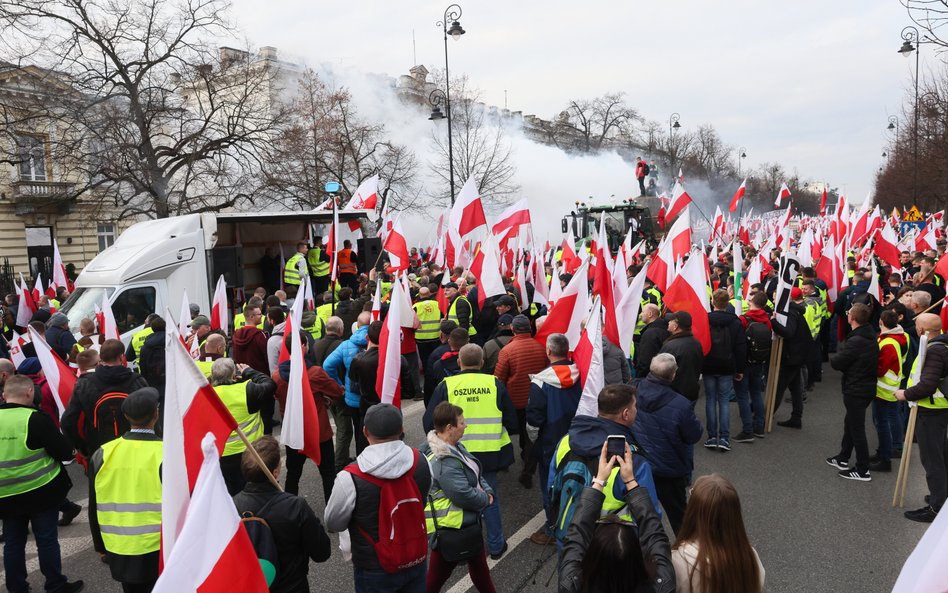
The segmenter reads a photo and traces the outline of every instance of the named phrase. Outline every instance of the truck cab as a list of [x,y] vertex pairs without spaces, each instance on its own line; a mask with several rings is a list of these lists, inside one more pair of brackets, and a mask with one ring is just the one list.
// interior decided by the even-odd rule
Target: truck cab
[[633,200],[624,200],[620,203],[607,205],[590,205],[577,201],[575,210],[561,220],[562,233],[566,233],[572,230],[573,236],[579,239],[588,239],[597,235],[601,219],[605,216],[605,227],[610,250],[615,254],[631,229],[633,244],[644,239],[649,246],[654,245],[656,238],[655,233],[657,225],[648,207]]

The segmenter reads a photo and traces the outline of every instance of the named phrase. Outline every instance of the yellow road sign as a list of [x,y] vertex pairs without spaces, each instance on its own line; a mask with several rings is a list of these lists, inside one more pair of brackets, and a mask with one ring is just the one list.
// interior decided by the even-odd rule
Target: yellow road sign
[[916,206],[912,206],[911,208],[905,211],[901,221],[910,222],[919,222],[924,221],[924,218]]

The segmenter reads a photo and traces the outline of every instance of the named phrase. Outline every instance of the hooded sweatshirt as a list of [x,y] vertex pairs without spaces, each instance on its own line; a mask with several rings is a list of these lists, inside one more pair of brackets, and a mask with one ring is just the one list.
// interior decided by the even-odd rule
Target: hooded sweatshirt
[[246,364],[259,372],[269,375],[270,371],[267,349],[268,338],[264,332],[256,327],[243,326],[234,333],[232,344],[232,359],[239,364]]
[[766,324],[767,327],[772,330],[772,326],[770,317],[767,312],[761,309],[748,309],[740,318],[745,331],[751,322],[758,322]]
[[579,369],[574,363],[565,360],[552,363],[549,367],[530,377],[531,383],[526,413],[527,430],[530,439],[536,443],[533,449],[539,459],[545,462],[552,459],[557,443],[567,433],[575,415],[582,393]]
[[[376,490],[374,505],[367,495],[368,487],[362,487],[357,491],[355,480],[359,480],[348,471],[340,471],[334,483],[333,490],[325,509],[325,524],[329,532],[340,533],[340,549],[347,560],[351,559],[355,566],[370,570],[381,570],[372,545],[360,532],[360,527],[371,534],[377,532],[378,522],[378,495]],[[400,440],[396,440],[367,446],[354,462],[364,472],[377,478],[389,480],[400,477],[410,470],[415,460],[417,452]],[[414,479],[423,497],[429,492],[431,484],[431,471],[426,458],[419,454]]]

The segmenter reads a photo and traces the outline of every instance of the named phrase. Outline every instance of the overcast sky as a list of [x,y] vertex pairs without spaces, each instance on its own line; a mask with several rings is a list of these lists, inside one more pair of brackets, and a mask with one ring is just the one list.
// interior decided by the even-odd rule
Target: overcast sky
[[[458,42],[449,41],[452,74],[466,73],[484,92],[487,103],[503,106],[506,88],[509,108],[550,119],[573,98],[590,98],[611,91],[622,91],[645,118],[666,122],[672,112],[680,113],[682,127],[690,130],[706,122],[714,125],[726,143],[747,148],[747,167],[774,160],[805,178],[825,179],[858,202],[870,191],[887,139],[887,116],[901,113],[901,100],[910,86],[915,61],[898,55],[901,28],[911,22],[898,0],[798,0],[794,2],[743,0],[637,2],[465,0],[460,21],[467,32]],[[299,0],[233,0],[235,18],[252,45],[275,45],[283,57],[301,59],[313,64],[327,62],[394,76],[404,74],[416,61],[430,67],[443,67],[443,41],[436,25],[448,3],[416,0],[358,0],[351,2]],[[923,47],[922,69],[937,63],[930,47]]]

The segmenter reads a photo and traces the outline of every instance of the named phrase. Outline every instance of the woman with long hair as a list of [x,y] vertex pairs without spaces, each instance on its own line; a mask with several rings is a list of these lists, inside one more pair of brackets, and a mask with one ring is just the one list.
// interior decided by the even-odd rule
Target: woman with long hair
[[[647,491],[636,483],[630,448],[626,442],[624,455],[607,455],[607,446],[604,442],[601,452],[597,474],[591,486],[584,489],[568,529],[563,551],[558,588],[559,593],[671,593],[675,590],[674,569],[671,563],[669,541]],[[625,503],[637,524],[629,523],[612,514],[600,516],[605,496],[602,490],[613,469],[618,463],[620,470],[620,477],[626,486]]]
[[672,554],[676,577],[678,593],[762,593],[764,582],[765,572],[756,551],[751,545],[744,526],[739,498],[735,488],[726,478],[716,473],[700,477],[695,481]]

